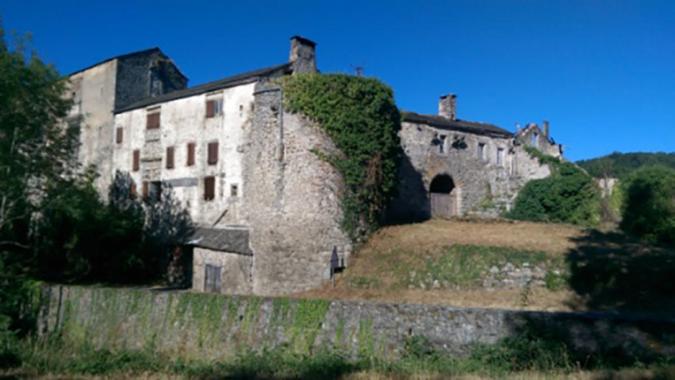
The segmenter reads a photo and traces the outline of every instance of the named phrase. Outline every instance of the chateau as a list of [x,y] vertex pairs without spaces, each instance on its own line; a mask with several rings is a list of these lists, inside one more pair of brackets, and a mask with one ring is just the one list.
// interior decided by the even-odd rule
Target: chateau
[[[238,294],[278,295],[315,288],[331,278],[333,267],[348,265],[353,243],[340,227],[342,178],[332,166],[316,157],[312,150],[336,151],[334,144],[310,119],[284,111],[282,90],[272,79],[294,74],[317,72],[315,43],[299,36],[291,38],[289,61],[189,88],[187,78],[161,50],[156,48],[114,57],[69,75],[74,106],[70,116],[82,116],[80,162],[97,166],[100,176],[96,185],[103,196],[117,171],[129,172],[139,193],[147,197],[159,197],[168,185],[199,227],[188,245],[193,255],[193,289]],[[403,112],[400,139],[405,154],[399,168],[399,195],[387,209],[387,219],[398,222],[467,215],[494,216],[510,208],[520,188],[529,180],[549,176],[549,169],[528,153],[528,146],[561,157],[562,147],[551,140],[547,122],[541,128],[533,123],[514,133],[489,124],[460,120],[457,116],[455,95],[440,98],[438,116]]]

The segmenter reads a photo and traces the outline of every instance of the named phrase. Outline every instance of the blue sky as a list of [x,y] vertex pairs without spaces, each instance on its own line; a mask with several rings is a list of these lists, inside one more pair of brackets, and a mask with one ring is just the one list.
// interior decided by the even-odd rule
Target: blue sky
[[565,145],[567,158],[574,160],[593,157],[617,151],[675,151],[675,1],[622,1],[618,0],[554,1],[338,1],[195,1],[44,1],[6,0],[0,3],[0,14],[5,30],[32,34],[34,47],[45,61],[52,63],[65,74],[115,55],[159,45],[174,60],[194,85],[287,60],[290,35],[300,34],[316,41],[319,67],[323,72],[353,72],[355,66],[364,66],[366,75],[377,77],[393,87],[398,105],[403,109],[423,113],[436,113],[438,96],[450,92],[458,95],[458,118],[488,122],[513,131],[515,123],[550,121],[553,138]]

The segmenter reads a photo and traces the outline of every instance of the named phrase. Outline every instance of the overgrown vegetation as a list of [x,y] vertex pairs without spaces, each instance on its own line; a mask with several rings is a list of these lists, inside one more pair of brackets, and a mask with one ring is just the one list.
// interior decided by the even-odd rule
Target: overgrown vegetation
[[604,178],[609,177],[622,179],[637,170],[643,167],[648,166],[660,165],[675,169],[675,153],[665,153],[661,152],[653,153],[644,153],[640,152],[632,153],[625,153],[615,152],[609,155],[597,158],[586,160],[581,160],[576,163],[586,170],[592,176],[598,178]]
[[675,169],[662,166],[653,166],[640,168],[634,172],[623,181],[622,190],[624,197],[621,227],[624,231],[652,242],[665,243],[663,244],[675,243]]
[[525,220],[547,222],[569,223],[587,226],[593,226],[598,224],[600,220],[600,196],[599,191],[591,176],[570,162],[563,162],[553,157],[547,156],[535,149],[530,147],[527,151],[543,164],[548,164],[552,172],[549,177],[529,181],[519,193],[515,201],[513,209],[507,213],[507,217],[518,220]]
[[396,180],[396,169],[400,146],[397,134],[400,128],[400,115],[394,101],[392,89],[375,79],[337,74],[328,75],[316,74],[298,74],[283,78],[284,99],[287,109],[292,112],[300,112],[317,122],[333,141],[339,152],[314,152],[321,158],[329,162],[342,174],[345,181],[346,191],[342,199],[343,219],[343,228],[352,238],[358,239],[373,231],[378,225],[383,209],[394,193]]

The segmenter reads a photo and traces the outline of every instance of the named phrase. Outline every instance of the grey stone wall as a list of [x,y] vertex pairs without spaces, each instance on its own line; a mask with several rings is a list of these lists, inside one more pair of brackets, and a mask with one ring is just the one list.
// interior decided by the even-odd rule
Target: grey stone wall
[[269,82],[260,82],[256,87],[253,118],[246,131],[243,165],[243,180],[247,189],[243,199],[247,222],[251,232],[251,247],[254,252],[253,292],[261,295],[285,294],[315,288],[330,278],[330,256],[334,249],[347,259],[351,251],[350,241],[339,226],[342,218],[340,199],[343,186],[340,174],[329,164],[319,159],[311,150],[330,152],[335,150],[333,143],[318,127],[301,117],[284,112],[281,88]]
[[557,345],[565,343],[580,357],[595,354],[606,354],[613,358],[627,357],[648,361],[658,357],[675,355],[675,322],[671,319],[654,319],[603,313],[534,312],[427,305],[242,297],[137,289],[52,286],[44,288],[38,323],[39,331],[44,336],[54,333],[63,338],[67,344],[110,349],[151,349],[170,356],[206,359],[224,359],[244,350],[258,350],[282,346],[301,354],[309,354],[321,348],[349,353],[352,357],[398,358],[404,352],[406,341],[412,337],[425,337],[432,349],[442,353],[467,355],[476,344],[493,344],[506,337],[525,336],[551,340]]
[[[405,154],[399,168],[399,179],[398,194],[389,207],[387,219],[392,222],[422,221],[431,217],[429,193],[431,181],[439,175],[450,175],[456,188],[453,193],[457,198],[457,216],[468,215],[495,217],[511,208],[517,194],[527,181],[548,176],[551,172],[547,165],[542,165],[524,149],[524,145],[518,145],[513,138],[442,129],[421,123],[403,122],[400,134],[403,150]],[[483,144],[483,155],[479,154],[479,144]],[[501,149],[501,159],[497,158]]]
[[221,268],[220,274],[221,284],[220,292],[227,294],[250,294],[252,289],[252,256],[237,253],[225,252],[195,247],[193,253],[193,271],[192,288],[197,291],[205,291],[205,269],[207,264]]

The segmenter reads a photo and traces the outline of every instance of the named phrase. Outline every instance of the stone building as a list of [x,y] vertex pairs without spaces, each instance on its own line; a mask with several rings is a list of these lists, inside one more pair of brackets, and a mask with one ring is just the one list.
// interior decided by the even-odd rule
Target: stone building
[[[276,295],[312,289],[330,278],[335,263],[348,264],[352,243],[340,227],[343,183],[339,172],[311,151],[335,152],[334,142],[307,118],[284,111],[283,90],[273,79],[297,73],[317,72],[315,42],[296,36],[292,38],[288,62],[187,88],[187,77],[157,48],[112,58],[70,75],[72,94],[77,102],[71,116],[83,116],[80,158],[84,164],[97,164],[101,176],[98,189],[104,194],[116,171],[129,172],[139,193],[146,197],[158,197],[170,187],[198,227],[188,246],[193,253],[193,289],[238,294]],[[528,179],[548,176],[548,168],[540,165],[522,148],[528,144],[559,156],[561,148],[550,140],[547,130],[533,125],[515,134],[488,124],[457,120],[454,95],[441,98],[438,116],[404,113],[400,136],[406,156],[402,165],[399,197],[389,209],[390,219],[420,219],[479,213],[494,216],[500,207],[509,207],[517,191]]]

